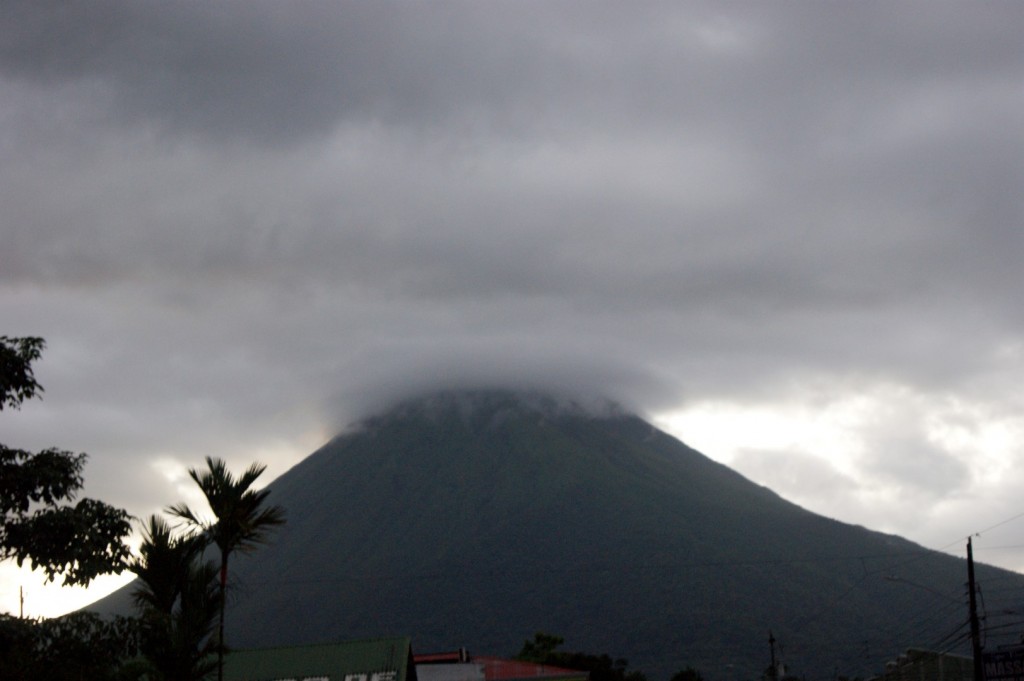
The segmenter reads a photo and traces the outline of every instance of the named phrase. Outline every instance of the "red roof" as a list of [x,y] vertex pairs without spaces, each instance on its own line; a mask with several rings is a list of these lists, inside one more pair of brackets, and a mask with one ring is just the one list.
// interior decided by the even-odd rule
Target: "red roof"
[[414,654],[413,657],[414,664],[430,664],[466,662],[468,659],[468,654],[464,648],[456,651],[419,654]]
[[534,663],[495,657],[481,656],[472,656],[472,662],[483,665],[486,681],[506,681],[524,679],[537,679],[570,677],[583,678],[589,676],[587,672]]

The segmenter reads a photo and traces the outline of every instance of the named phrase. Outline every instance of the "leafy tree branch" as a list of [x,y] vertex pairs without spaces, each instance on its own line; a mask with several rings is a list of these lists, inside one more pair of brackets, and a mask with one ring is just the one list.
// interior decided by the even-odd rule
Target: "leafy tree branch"
[[[0,444],[0,510],[3,516],[0,531],[0,560],[14,559],[20,567],[26,560],[32,568],[42,570],[50,582],[61,574],[64,585],[86,585],[100,574],[123,572],[130,554],[125,541],[131,530],[129,513],[102,502],[87,498],[75,501],[84,481],[83,471],[88,455],[55,448],[32,452]],[[24,400],[37,396],[43,389],[35,379],[32,363],[40,358],[45,342],[37,337],[13,338],[0,335],[0,408],[19,408]]]

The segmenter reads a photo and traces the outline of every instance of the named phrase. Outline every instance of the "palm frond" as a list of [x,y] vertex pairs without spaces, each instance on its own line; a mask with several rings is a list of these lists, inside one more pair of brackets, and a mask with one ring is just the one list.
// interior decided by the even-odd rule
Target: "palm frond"
[[203,518],[184,503],[180,503],[167,507],[166,512],[173,517],[182,519],[185,523],[187,528],[192,531],[208,532],[213,523]]
[[184,588],[183,581],[190,565],[201,554],[206,542],[193,532],[175,535],[172,528],[163,518],[151,514],[142,529],[143,540],[139,550],[139,556],[130,561],[128,567],[139,579],[132,596],[136,605],[144,611],[153,611],[167,615],[171,613]]

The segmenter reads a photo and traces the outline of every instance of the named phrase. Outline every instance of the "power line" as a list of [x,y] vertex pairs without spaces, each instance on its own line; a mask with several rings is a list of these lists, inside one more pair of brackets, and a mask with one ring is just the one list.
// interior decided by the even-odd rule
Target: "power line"
[[1020,518],[1024,518],[1024,511],[997,523],[989,527],[974,533],[974,536],[980,536],[984,533],[996,528],[1002,526]]

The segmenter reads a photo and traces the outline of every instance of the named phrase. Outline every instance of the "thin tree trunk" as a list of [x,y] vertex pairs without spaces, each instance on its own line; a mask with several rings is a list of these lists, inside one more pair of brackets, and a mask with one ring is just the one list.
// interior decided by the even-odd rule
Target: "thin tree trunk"
[[221,555],[220,584],[219,623],[218,648],[218,681],[223,681],[224,645],[224,632],[225,610],[228,554],[222,550]]

